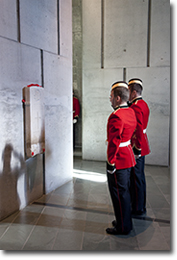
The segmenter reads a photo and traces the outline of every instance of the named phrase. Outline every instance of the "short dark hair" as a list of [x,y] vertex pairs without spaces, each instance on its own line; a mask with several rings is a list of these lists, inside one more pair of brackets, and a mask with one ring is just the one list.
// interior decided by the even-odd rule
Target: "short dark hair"
[[129,81],[128,85],[131,93],[132,92],[135,90],[140,96],[142,93],[143,88],[142,85],[142,80],[141,80],[137,78],[134,78],[130,80]]
[[133,92],[135,90],[140,96],[142,93],[142,87],[138,84],[134,83],[129,85],[130,92]]
[[123,87],[117,87],[113,89],[114,97],[120,96],[120,97],[123,102],[127,102],[129,98],[129,90],[127,88]]

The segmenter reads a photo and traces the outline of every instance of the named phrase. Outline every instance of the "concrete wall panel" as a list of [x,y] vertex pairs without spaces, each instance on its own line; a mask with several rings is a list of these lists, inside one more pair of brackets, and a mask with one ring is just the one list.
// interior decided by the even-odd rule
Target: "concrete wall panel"
[[170,14],[170,1],[168,0],[153,0],[152,3],[151,27],[151,34],[150,55],[150,66],[170,66]]
[[[71,0],[60,1],[54,0],[20,0],[18,1],[2,0],[0,6],[0,46],[1,50],[0,55],[0,122],[1,125],[0,132],[1,147],[0,145],[0,158],[2,158],[0,165],[0,219],[24,207],[31,201],[39,198],[43,193],[44,158],[46,157],[46,192],[49,192],[61,185],[72,178],[72,59],[71,55],[72,51],[72,33]],[[22,88],[31,83],[35,83],[40,85],[44,83],[46,96],[45,118],[46,120],[46,134],[47,146],[45,155],[38,155],[25,161],[24,154],[24,136],[23,117]],[[59,33],[58,26],[61,22],[61,43],[62,57],[58,56]],[[57,3],[60,3],[60,21],[58,15]],[[15,5],[19,2],[19,11]]]
[[134,77],[140,77],[143,81],[144,90],[143,91],[143,98],[148,104],[150,108],[150,119],[147,131],[147,133],[150,143],[151,150],[151,154],[146,157],[146,164],[161,165],[167,166],[169,163],[169,137],[170,131],[169,133],[170,125],[170,80],[169,82],[170,68],[168,67],[162,67],[160,68],[143,68],[139,69],[137,68],[127,69],[127,80]]
[[73,23],[73,88],[75,92],[75,94],[79,100],[80,104],[80,114],[79,119],[75,127],[76,127],[75,136],[75,143],[76,147],[82,147],[82,0],[74,0],[72,1]]
[[81,32],[82,30],[82,11],[81,6],[82,8],[82,4],[81,0],[73,0],[72,3],[73,20],[73,25],[72,23],[73,28],[73,32]]
[[106,132],[107,120],[109,116],[112,112],[111,104],[109,100],[110,94],[111,85],[116,81],[123,79],[123,69],[102,70],[102,69],[97,70],[92,69],[84,71],[83,94],[83,105],[84,103],[83,112],[83,130],[82,151],[83,159],[92,160],[101,160],[106,161],[106,151],[107,149],[106,144],[107,134]]
[[0,5],[0,35],[4,37],[6,37],[10,39],[17,40],[17,12],[16,1],[12,0],[1,0]]
[[45,100],[46,109],[45,110],[45,130],[46,142],[45,163],[46,193],[50,192],[71,179],[72,175],[73,160],[72,158],[73,154],[72,149],[72,99],[71,95],[72,91],[72,66],[71,61],[64,57],[60,57],[52,54],[44,53],[44,78]]
[[[41,82],[40,52],[41,51],[25,46],[23,46],[15,42],[0,38],[0,44],[1,48],[0,57],[0,76],[1,80],[0,84],[1,94],[1,101],[4,106],[4,110],[2,109],[1,119],[4,118],[4,123],[2,127],[4,127],[3,136],[4,134],[3,140],[9,139],[13,138],[17,148],[21,149],[23,141],[20,137],[21,143],[19,146],[16,144],[19,144],[18,135],[22,136],[22,99],[22,88],[27,85],[34,82],[40,84]],[[13,122],[18,118],[18,126]],[[19,109],[18,113],[14,110],[18,108]],[[6,127],[11,122],[12,126]],[[7,118],[12,119],[7,121]],[[9,135],[7,134],[9,130]]]
[[101,0],[96,0],[98,1],[92,0],[83,0],[82,3],[82,11],[83,25],[82,23],[83,29],[83,47],[84,45],[83,52],[83,65],[84,69],[89,68],[97,68],[97,69],[101,68]]
[[31,159],[31,162],[38,161],[38,165],[31,170],[29,169],[28,164],[25,160],[24,155],[24,139],[22,93],[22,88],[32,82],[41,83],[40,50],[37,50],[6,39],[0,38],[0,44],[1,48],[0,57],[0,116],[0,122],[1,126],[0,131],[0,138],[1,142],[0,151],[1,158],[0,165],[0,219],[23,207],[33,199],[35,195],[40,196],[42,195],[43,189],[42,185],[43,173],[42,160],[37,156],[35,160]]
[[105,58],[105,68],[126,67],[137,67],[146,66],[147,48],[147,31],[148,9],[148,1],[140,0],[118,0],[120,1],[112,0],[105,0],[105,24],[104,22],[105,30],[104,46],[105,52],[104,56]]
[[59,1],[60,5],[59,7],[60,9],[60,16],[59,14],[60,20],[60,55],[63,56],[70,58],[72,58],[72,34],[69,32],[71,32],[72,24],[72,0],[61,0]]
[[21,23],[20,21],[21,29],[21,42],[32,46],[41,49],[52,52],[58,54],[58,43],[57,14],[57,0],[37,0],[33,1],[29,0],[20,0],[20,17]]

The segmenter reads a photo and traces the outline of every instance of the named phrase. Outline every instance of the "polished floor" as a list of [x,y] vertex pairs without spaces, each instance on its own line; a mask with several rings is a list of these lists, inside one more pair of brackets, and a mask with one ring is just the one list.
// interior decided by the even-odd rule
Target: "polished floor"
[[106,233],[105,229],[111,226],[111,222],[114,218],[113,210],[108,190],[105,172],[105,162],[82,161],[80,157],[74,157],[74,179],[51,193],[42,197],[21,211],[14,214],[0,222],[0,250],[55,250],[74,251],[78,250],[87,251],[148,251],[166,251],[170,252],[171,248],[170,221],[170,171],[168,167],[148,166],[145,167],[147,186],[147,214],[138,218],[133,218],[133,229],[129,235],[119,235],[113,236]]

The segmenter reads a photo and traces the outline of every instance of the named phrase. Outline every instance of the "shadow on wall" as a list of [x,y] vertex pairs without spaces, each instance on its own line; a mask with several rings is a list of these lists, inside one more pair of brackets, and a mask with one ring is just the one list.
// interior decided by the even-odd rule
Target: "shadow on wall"
[[[2,154],[3,168],[1,173],[0,171],[0,219],[1,219],[18,210],[19,210],[20,206],[20,199],[18,194],[17,187],[18,180],[20,177],[25,171],[25,162],[21,154],[17,153],[13,148],[14,147],[10,144],[6,144],[6,145]],[[14,166],[12,165],[14,160]]]

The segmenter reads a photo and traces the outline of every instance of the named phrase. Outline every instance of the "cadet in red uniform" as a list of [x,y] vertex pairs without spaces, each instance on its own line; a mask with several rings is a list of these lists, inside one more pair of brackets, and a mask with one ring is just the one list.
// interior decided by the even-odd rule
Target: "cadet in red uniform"
[[142,80],[135,78],[130,80],[129,80],[128,84],[130,93],[129,99],[130,103],[130,107],[134,110],[137,120],[137,124],[136,129],[132,137],[131,142],[135,156],[136,160],[136,166],[132,168],[131,177],[131,191],[132,209],[132,213],[137,215],[141,215],[146,213],[146,183],[144,171],[145,157],[147,155],[150,153],[150,150],[147,136],[146,131],[148,123],[150,111],[148,105],[143,99],[141,95],[143,89],[142,84]]
[[73,148],[75,148],[75,127],[78,120],[80,111],[80,106],[79,101],[74,95],[74,91],[73,93]]
[[135,166],[135,159],[132,148],[130,142],[133,133],[137,124],[135,114],[133,109],[129,108],[127,104],[129,93],[127,82],[120,81],[113,84],[111,90],[110,101],[114,110],[114,111],[110,116],[108,120],[107,127],[107,140],[108,144],[107,151],[107,171],[108,185],[114,209],[116,220],[112,221],[113,228],[107,228],[106,232],[113,235],[120,234],[127,234],[131,231],[132,227],[131,211],[130,184],[130,179],[131,167]]

